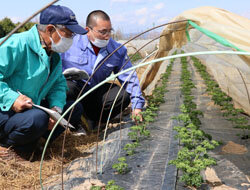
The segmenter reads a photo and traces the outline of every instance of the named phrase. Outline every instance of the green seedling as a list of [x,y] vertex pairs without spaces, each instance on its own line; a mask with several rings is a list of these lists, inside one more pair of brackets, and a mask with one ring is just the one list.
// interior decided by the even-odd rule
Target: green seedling
[[150,123],[155,121],[154,116],[148,115],[146,115],[142,118],[144,118],[145,123]]
[[128,168],[128,164],[126,163],[126,159],[125,157],[122,157],[118,158],[118,160],[119,162],[112,165],[112,168],[116,170],[119,174],[125,174],[129,171]]
[[178,169],[182,170],[183,174],[181,178],[181,182],[182,180],[187,186],[200,187],[203,182],[203,179],[201,175],[200,176],[201,171],[205,169],[207,167],[216,164],[216,162],[213,158],[209,158],[209,157],[206,153],[206,149],[203,147],[199,146],[193,151],[185,147],[184,147],[178,152],[177,159],[173,160],[172,160],[168,163],[171,164],[175,165]]
[[177,116],[171,117],[174,119],[178,121],[182,121],[183,122],[185,126],[189,124],[190,122],[191,124],[191,120],[189,114],[180,114]]
[[130,129],[131,130],[139,133],[143,128],[143,126],[141,125],[133,125],[135,126],[131,126]]
[[125,189],[121,187],[117,185],[116,185],[114,180],[110,180],[107,185],[106,184],[105,190],[123,190]]
[[141,134],[142,135],[146,137],[149,137],[150,135],[150,131],[145,129],[144,129]]
[[124,188],[120,187],[117,185],[116,185],[114,180],[110,180],[109,182],[108,180],[108,184],[104,187],[106,188],[98,186],[93,186],[89,189],[92,190],[105,190],[103,189],[108,190],[124,190]]
[[92,190],[102,190],[104,188],[100,186],[93,186],[89,189]]
[[132,131],[134,132],[129,132],[128,135],[130,138],[131,139],[137,141],[135,142],[139,142],[138,132]]
[[123,149],[126,151],[128,155],[133,155],[135,152],[135,148],[139,146],[139,143],[137,142],[133,142],[135,143],[129,143],[125,145]]

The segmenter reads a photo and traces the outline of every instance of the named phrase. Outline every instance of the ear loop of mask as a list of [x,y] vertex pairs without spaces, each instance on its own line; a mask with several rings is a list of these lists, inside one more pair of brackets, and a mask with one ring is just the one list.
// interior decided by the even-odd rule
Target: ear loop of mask
[[57,43],[55,43],[53,39],[51,38],[53,37],[49,37],[52,43],[51,46],[51,50],[55,52],[62,53],[68,50],[71,46],[73,42],[73,37],[69,38],[64,37],[60,35],[60,34],[57,30],[55,26],[53,26],[55,29],[57,33],[60,38],[60,41]]

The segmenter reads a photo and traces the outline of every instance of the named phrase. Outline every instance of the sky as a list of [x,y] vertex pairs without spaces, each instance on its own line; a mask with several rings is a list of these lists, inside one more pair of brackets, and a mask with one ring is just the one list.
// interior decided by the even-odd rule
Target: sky
[[[111,18],[113,28],[116,30],[120,30],[124,33],[134,33],[143,31],[157,25],[169,22],[171,19],[185,11],[190,9],[202,6],[212,6],[224,9],[250,19],[250,0],[166,0],[162,1],[158,0],[60,0],[56,5],[61,5],[66,6],[73,10],[79,23],[83,26],[85,26],[86,17],[91,11],[99,9],[104,10]],[[7,1],[1,0],[0,20],[7,16],[14,22],[23,21],[40,9],[52,1],[53,0],[13,0]],[[39,16],[36,19],[37,22],[39,20]]]

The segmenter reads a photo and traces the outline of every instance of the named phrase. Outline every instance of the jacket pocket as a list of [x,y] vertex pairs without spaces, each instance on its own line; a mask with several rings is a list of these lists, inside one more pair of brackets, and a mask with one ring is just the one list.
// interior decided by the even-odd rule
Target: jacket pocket
[[79,65],[86,65],[88,62],[88,60],[86,56],[80,56],[82,57],[78,56],[68,56],[67,61],[72,62]]
[[104,64],[100,67],[98,75],[101,76],[102,76],[103,80],[104,79],[110,76],[111,74],[114,70],[114,65],[110,64]]

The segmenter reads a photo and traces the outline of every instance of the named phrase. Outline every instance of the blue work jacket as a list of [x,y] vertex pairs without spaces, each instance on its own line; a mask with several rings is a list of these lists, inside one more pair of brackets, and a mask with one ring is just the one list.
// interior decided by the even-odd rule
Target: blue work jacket
[[[103,48],[101,48],[97,56],[96,55],[90,42],[88,39],[87,35],[76,35],[73,40],[73,44],[70,49],[66,52],[61,54],[63,69],[64,70],[68,68],[75,67],[85,71],[91,76],[95,69],[101,64],[103,60],[117,48],[121,45],[115,41],[111,38],[107,46]],[[95,73],[92,78],[89,82],[86,89],[85,88],[85,93],[89,89],[93,87],[104,80],[108,77],[113,73],[117,74],[125,63],[125,67],[121,70],[125,70],[131,67],[132,65],[130,61],[128,61],[127,51],[125,47],[122,47],[115,53],[109,58],[104,63]],[[127,82],[126,80],[132,71],[130,71],[118,76],[118,81],[122,84],[126,81],[125,87],[127,92],[131,95],[132,109],[138,108],[140,109],[144,107],[145,101],[142,95],[141,90],[139,85],[139,81],[135,71],[131,78]]]
[[3,111],[8,111],[19,95],[17,91],[19,91],[23,94],[31,98],[35,104],[40,104],[41,100],[45,98],[48,100],[50,107],[58,106],[62,109],[66,102],[66,94],[67,86],[66,81],[62,73],[61,59],[58,53],[54,53],[49,57],[40,42],[39,34],[36,25],[28,31],[13,35],[5,42],[0,47],[0,109]]

